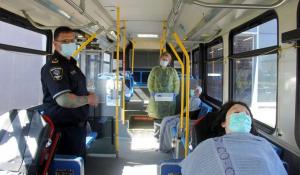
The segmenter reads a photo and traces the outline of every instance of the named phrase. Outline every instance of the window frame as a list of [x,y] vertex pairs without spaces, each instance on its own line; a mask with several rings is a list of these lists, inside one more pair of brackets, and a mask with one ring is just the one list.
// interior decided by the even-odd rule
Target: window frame
[[[204,76],[203,74],[204,82],[204,88],[205,98],[209,101],[216,105],[216,106],[221,107],[223,103],[223,95],[222,97],[222,101],[220,101],[214,98],[209,96],[207,93],[207,62],[214,62],[221,59],[223,60],[222,62],[223,64],[224,58],[224,44],[222,36],[219,36],[212,41],[204,45],[204,65],[203,63],[204,69]],[[207,54],[208,48],[219,44],[222,43],[223,49],[223,57],[219,57],[211,59],[208,60]],[[224,95],[223,91],[224,89],[224,63],[222,66],[222,94]]]
[[11,45],[4,44],[0,43],[0,49],[6,50],[9,51],[19,52],[32,54],[43,55],[47,55],[52,54],[52,31],[50,30],[43,30],[36,28],[25,18],[15,14],[2,8],[0,8],[0,21],[19,27],[38,33],[39,33],[46,36],[47,39],[46,44],[46,51],[39,50],[22,47]]
[[[112,59],[113,61],[112,53],[107,51],[103,52],[103,59],[101,59],[102,61],[101,73],[103,73],[104,68],[104,64],[109,64],[110,70],[109,68],[109,72],[112,72],[112,61],[113,63]],[[104,54],[108,54],[110,57],[110,61],[108,62],[109,61],[104,61]]]
[[[299,91],[300,85],[300,80],[299,82],[300,74],[300,60],[299,62],[300,56],[300,49],[299,47],[297,48],[297,52],[296,71],[296,95],[295,112],[295,121],[294,128],[295,139],[298,146],[300,148],[300,112],[300,106],[299,108],[300,102],[300,89]],[[300,27],[300,2],[298,3],[297,12],[297,19],[296,17],[297,23],[296,21],[298,30]],[[298,40],[297,43],[298,46],[300,45],[300,40]]]
[[[201,66],[200,62],[201,63],[200,55],[201,53],[200,46],[198,46],[198,47],[192,50],[192,52],[191,52],[193,57],[191,58],[193,59],[192,66],[192,71],[193,69],[192,73],[193,77],[196,77],[196,75],[194,75],[195,64],[195,60],[197,60],[199,72],[199,80],[202,80],[203,78],[202,73],[201,69],[202,70]],[[196,59],[195,54],[198,50],[198,56]]]
[[[256,127],[261,130],[267,133],[268,134],[273,134],[275,131],[277,127],[278,117],[278,77],[279,79],[278,72],[279,64],[278,51],[276,50],[279,46],[279,21],[278,16],[275,10],[270,10],[266,12],[241,25],[231,30],[229,34],[229,57],[231,58],[233,57],[238,59],[241,58],[260,56],[265,53],[268,53],[264,55],[278,54],[277,55],[277,81],[276,102],[276,117],[275,115],[276,120],[275,127],[273,128],[262,122],[255,119],[254,120]],[[277,45],[253,50],[234,54],[233,49],[234,36],[240,33],[265,23],[274,19],[278,20],[277,21]],[[229,99],[233,101],[233,60],[229,58],[229,93]]]
[[[23,47],[18,46],[9,44],[6,44],[0,43],[0,50],[2,50],[5,52],[13,52],[14,55],[19,53],[40,56],[44,62],[45,61],[47,60],[47,56],[51,54],[52,52],[52,31],[50,30],[41,30],[36,28],[25,18],[6,10],[0,7],[0,21],[18,27],[40,34],[44,35],[46,38],[45,45],[46,43],[46,50],[40,50]],[[41,101],[39,102],[42,102],[42,98]]]

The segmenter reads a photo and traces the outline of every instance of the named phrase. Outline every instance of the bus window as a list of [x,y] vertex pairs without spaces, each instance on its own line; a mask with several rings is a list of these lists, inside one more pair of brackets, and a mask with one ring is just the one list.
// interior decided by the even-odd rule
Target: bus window
[[212,98],[212,100],[217,102],[218,105],[221,105],[223,100],[223,43],[222,38],[217,38],[216,40],[212,41],[212,43],[207,44],[206,49],[206,92],[208,97]]
[[237,34],[233,37],[233,53],[236,54],[244,52],[268,47],[272,46],[277,45],[277,19],[274,19],[257,26],[250,29]]
[[218,58],[222,58],[223,56],[223,43],[219,43],[219,44],[214,45],[207,48],[207,60],[210,60]]
[[200,61],[199,57],[200,51],[198,47],[197,49],[196,49],[191,53],[193,53],[192,60],[192,74],[194,78],[198,80],[199,78],[200,80]]
[[45,64],[46,58],[42,53],[46,53],[47,47],[47,35],[33,31],[10,24],[0,20],[0,44],[6,46],[0,49],[0,64],[4,66],[0,70],[0,85],[1,98],[0,115],[12,109],[22,109],[40,105],[42,102],[42,90],[40,80],[40,72],[43,65]]
[[278,40],[277,22],[276,15],[270,16],[268,12],[268,17],[261,17],[257,19],[267,19],[267,21],[260,21],[257,23],[251,22],[254,26],[245,25],[248,29],[239,28],[237,33],[234,29],[231,36],[232,45],[231,68],[232,78],[231,85],[232,91],[231,97],[233,100],[240,101],[247,103],[250,107],[256,120],[274,129],[276,125],[277,87],[277,53],[272,52],[277,46]]
[[[154,67],[159,65],[159,59],[160,55],[159,50],[140,50],[136,49],[135,52],[134,57],[135,55],[134,64],[134,68],[150,69]],[[131,69],[131,56],[132,52],[130,49],[129,54],[129,62],[128,64]],[[175,59],[175,58],[176,57],[172,58]]]
[[46,51],[47,40],[47,36],[39,33],[10,24],[0,21],[0,39],[1,37],[0,43],[3,44],[16,46],[26,48],[43,51]]
[[[300,80],[299,82],[300,76],[300,60],[299,62],[300,56],[300,49],[298,46],[297,51],[297,61],[296,63],[297,67],[296,80],[297,78],[296,89],[296,101],[295,124],[295,135],[297,144],[300,149],[300,146],[300,111]],[[297,27],[299,30],[300,26],[300,2],[298,3],[297,12]],[[300,43],[300,40],[297,40],[297,44],[299,47]]]

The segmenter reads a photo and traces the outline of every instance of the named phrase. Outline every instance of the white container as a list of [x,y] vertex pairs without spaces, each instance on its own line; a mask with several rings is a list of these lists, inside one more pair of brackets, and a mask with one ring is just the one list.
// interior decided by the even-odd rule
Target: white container
[[154,101],[173,101],[174,99],[174,93],[155,93],[154,99],[156,100]]

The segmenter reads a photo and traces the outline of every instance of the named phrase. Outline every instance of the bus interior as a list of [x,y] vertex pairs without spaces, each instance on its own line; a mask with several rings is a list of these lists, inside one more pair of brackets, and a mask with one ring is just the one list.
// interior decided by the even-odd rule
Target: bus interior
[[[300,6],[300,0],[133,0],[0,0],[0,114],[0,174],[16,173],[29,175],[32,167],[26,164],[35,162],[37,167],[43,166],[42,174],[128,175],[171,175],[180,174],[179,162],[192,152],[191,146],[193,135],[193,121],[181,119],[177,127],[171,129],[171,149],[165,153],[159,150],[159,140],[153,136],[155,120],[149,117],[146,110],[151,96],[147,86],[148,77],[152,68],[158,65],[161,53],[166,51],[171,53],[172,59],[170,66],[177,70],[180,81],[180,92],[176,99],[176,114],[183,118],[183,106],[189,106],[189,88],[198,84],[204,89],[200,97],[203,104],[202,116],[218,110],[226,101],[241,101],[250,106],[259,135],[265,138],[274,146],[289,175],[300,175]],[[86,140],[87,150],[85,161],[77,158],[61,158],[55,155],[46,158],[42,165],[35,161],[35,156],[40,155],[39,142],[45,144],[46,151],[51,151],[53,143],[59,142],[58,135],[53,134],[48,119],[42,117],[43,95],[41,81],[41,69],[53,52],[53,31],[59,26],[68,26],[76,32],[77,50],[72,55],[77,61],[78,66],[86,77],[88,90],[97,94],[99,101],[98,107],[90,107],[88,119],[91,130]],[[59,161],[72,161],[81,164],[78,171],[68,167],[60,167]],[[51,142],[39,138],[44,134],[53,138]],[[42,130],[48,125],[47,131]]]

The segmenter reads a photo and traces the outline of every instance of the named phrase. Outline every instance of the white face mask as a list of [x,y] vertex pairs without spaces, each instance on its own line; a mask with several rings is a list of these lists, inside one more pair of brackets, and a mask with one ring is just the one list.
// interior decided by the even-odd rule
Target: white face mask
[[160,64],[162,67],[168,67],[166,66],[170,63],[167,61],[162,60],[161,59]]

